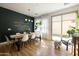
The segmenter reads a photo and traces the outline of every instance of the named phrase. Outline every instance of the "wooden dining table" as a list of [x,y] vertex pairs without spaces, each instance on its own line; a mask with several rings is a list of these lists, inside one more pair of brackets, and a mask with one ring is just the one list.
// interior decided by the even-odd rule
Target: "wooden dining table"
[[22,34],[18,35],[10,35],[11,38],[15,39],[14,43],[18,46],[17,47],[18,51],[20,51],[21,45],[20,43],[22,43],[21,38],[22,40],[23,36]]

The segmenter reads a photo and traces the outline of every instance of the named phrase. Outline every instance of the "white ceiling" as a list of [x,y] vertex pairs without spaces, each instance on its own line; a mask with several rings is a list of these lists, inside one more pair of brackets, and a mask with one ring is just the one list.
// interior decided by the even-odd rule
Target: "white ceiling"
[[[64,8],[70,7],[71,6],[76,5],[76,3],[74,4],[71,3],[63,5],[65,4],[63,3],[0,3],[0,6],[14,11],[25,14],[26,15],[31,15],[29,16],[37,17],[41,15],[49,13],[54,12],[58,10],[60,10]],[[29,8],[30,10],[31,11],[28,10]]]

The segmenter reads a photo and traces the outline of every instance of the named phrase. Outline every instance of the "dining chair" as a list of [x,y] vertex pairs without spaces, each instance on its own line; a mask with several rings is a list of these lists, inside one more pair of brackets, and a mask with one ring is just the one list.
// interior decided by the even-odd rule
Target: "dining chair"
[[25,46],[26,45],[29,38],[28,39],[28,34],[27,34],[24,32],[22,40],[24,48]]
[[0,44],[0,56],[10,56],[10,53],[9,46],[8,42],[3,42],[1,43]]
[[32,33],[31,40],[34,44],[35,43],[36,37],[35,33]]
[[0,43],[0,55],[3,56],[1,55],[5,56],[9,56],[10,54],[10,43],[11,43],[6,35],[5,34],[6,42],[4,42]]
[[8,43],[9,47],[9,52],[11,49],[11,47],[15,47],[13,45],[14,41],[10,40],[5,34],[6,42]]

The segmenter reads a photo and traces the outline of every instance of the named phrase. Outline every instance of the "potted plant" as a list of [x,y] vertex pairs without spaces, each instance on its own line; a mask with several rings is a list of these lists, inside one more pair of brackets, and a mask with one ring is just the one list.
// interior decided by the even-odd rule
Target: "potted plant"
[[40,27],[41,27],[42,23],[42,21],[38,21],[40,22],[36,22],[35,26],[35,30]]
[[75,29],[77,28],[74,27],[70,27],[72,28],[67,31],[67,32],[69,36],[69,37],[73,35],[75,33]]

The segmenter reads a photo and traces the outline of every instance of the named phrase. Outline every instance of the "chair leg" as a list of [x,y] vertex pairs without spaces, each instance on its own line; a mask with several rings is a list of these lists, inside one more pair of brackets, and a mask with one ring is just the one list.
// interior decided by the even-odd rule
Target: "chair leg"
[[68,45],[67,43],[66,50],[67,52],[68,50]]
[[35,43],[33,38],[31,41],[32,45],[33,44]]
[[72,54],[73,52],[73,44],[72,46]]
[[24,46],[24,41],[22,44],[23,48]]
[[28,40],[29,45],[31,46],[31,40]]
[[40,40],[41,42],[41,38],[40,36]]
[[11,46],[13,45],[9,44],[9,54],[11,51]]

